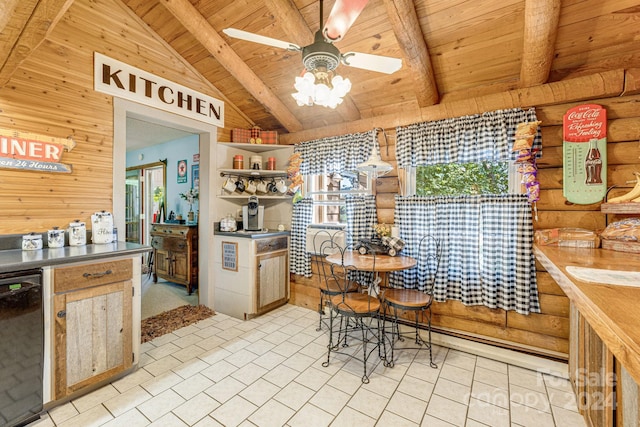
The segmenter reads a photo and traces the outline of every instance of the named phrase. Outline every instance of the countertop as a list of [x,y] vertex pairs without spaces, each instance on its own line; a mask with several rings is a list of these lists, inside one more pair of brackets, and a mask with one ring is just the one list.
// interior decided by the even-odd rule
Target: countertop
[[637,307],[640,302],[640,288],[627,286],[592,283],[577,280],[565,270],[569,266],[575,266],[601,269],[640,272],[640,254],[621,252],[604,249],[572,248],[534,245],[534,252],[538,261],[542,264],[614,355],[640,385],[640,312]]
[[10,272],[63,264],[95,260],[100,260],[106,257],[111,257],[133,255],[151,251],[152,247],[137,244],[121,242],[106,244],[90,244],[83,246],[67,246],[60,248],[46,248],[34,251],[24,251],[21,249],[16,249],[0,250],[0,273]]
[[215,236],[222,236],[244,238],[252,239],[267,238],[281,236],[289,236],[291,232],[287,231],[270,230],[264,231],[246,231],[226,232],[215,230],[214,233]]

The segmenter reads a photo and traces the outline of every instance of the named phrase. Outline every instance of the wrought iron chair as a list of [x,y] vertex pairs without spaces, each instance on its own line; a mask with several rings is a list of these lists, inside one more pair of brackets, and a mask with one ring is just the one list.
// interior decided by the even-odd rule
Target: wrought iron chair
[[[394,348],[397,341],[403,341],[404,338],[400,331],[398,320],[398,311],[413,311],[415,315],[415,342],[422,348],[429,349],[430,365],[433,369],[438,367],[433,361],[433,356],[431,334],[431,320],[432,314],[431,310],[435,280],[439,265],[441,254],[441,248],[438,241],[435,237],[428,235],[421,238],[418,246],[417,259],[417,271],[419,283],[419,289],[392,288],[386,288],[382,296],[385,322],[387,318],[387,311],[392,309],[391,344],[391,359],[386,361],[389,366],[394,366]],[[420,335],[420,316],[427,321],[428,341],[424,341]]]
[[[377,348],[379,357],[381,355],[380,346],[383,342],[381,338],[381,319],[380,312],[381,304],[379,299],[366,293],[352,291],[359,286],[357,282],[362,275],[360,271],[351,266],[345,264],[345,254],[352,249],[353,245],[341,247],[333,242],[324,242],[320,248],[320,253],[325,255],[329,252],[340,259],[340,263],[325,263],[325,267],[321,273],[325,275],[324,282],[333,284],[338,290],[337,294],[329,296],[329,341],[327,355],[327,359],[323,364],[324,368],[329,366],[332,353],[342,354],[362,362],[363,366],[362,383],[369,383],[368,364],[369,358]],[[358,350],[349,352],[346,348],[355,344],[362,346],[362,354]],[[373,273],[375,271],[375,253],[372,258]]]
[[[320,300],[318,306],[319,320],[317,331],[321,331],[325,312],[325,308],[332,297],[340,294],[342,290],[329,271],[330,266],[325,260],[326,256],[333,254],[340,246],[344,247],[348,237],[345,231],[340,230],[334,231],[322,230],[314,235],[313,241],[314,253],[313,257],[315,266],[314,274],[317,275],[319,282]],[[357,282],[352,282],[347,292],[358,292],[360,288]]]

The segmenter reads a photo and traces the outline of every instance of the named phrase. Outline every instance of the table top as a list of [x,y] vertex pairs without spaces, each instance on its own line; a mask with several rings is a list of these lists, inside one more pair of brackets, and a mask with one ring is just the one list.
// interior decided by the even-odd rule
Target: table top
[[[355,251],[345,251],[344,256],[344,265],[351,266],[358,270],[365,271],[370,271],[374,270],[378,272],[387,272],[398,271],[411,268],[416,265],[416,259],[406,256],[391,256],[384,254],[379,254],[375,255],[375,268],[374,265],[374,255],[363,255]],[[340,251],[326,257],[326,261],[336,264],[342,264],[342,259]]]

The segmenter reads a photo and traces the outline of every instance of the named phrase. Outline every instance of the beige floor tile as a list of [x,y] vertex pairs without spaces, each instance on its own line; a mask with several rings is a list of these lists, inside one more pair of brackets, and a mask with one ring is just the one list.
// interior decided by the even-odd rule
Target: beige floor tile
[[229,400],[235,396],[243,390],[246,386],[241,382],[231,377],[226,377],[209,388],[204,392],[213,398],[218,402],[223,403]]
[[287,358],[283,356],[274,352],[270,351],[270,352],[260,356],[253,361],[256,365],[260,366],[268,370],[270,370],[281,364]]
[[435,386],[433,393],[451,400],[467,405],[471,394],[471,386],[464,385],[444,378],[439,378]]
[[275,400],[271,400],[261,407],[249,417],[249,421],[254,425],[260,427],[277,427],[284,426],[289,419],[295,414],[294,410],[282,404]]
[[299,351],[303,347],[294,343],[289,341],[285,341],[275,346],[272,351],[285,357],[289,357]]
[[299,383],[291,382],[278,393],[274,397],[275,400],[296,411],[303,407],[308,402],[315,392]]
[[298,352],[285,360],[282,364],[299,372],[303,371],[312,365],[317,359],[317,357],[312,357],[302,354]]
[[[224,350],[220,346],[227,341],[217,335],[213,335],[204,339],[203,339],[196,344],[200,347],[208,351],[215,349]],[[200,358],[202,358],[206,355],[201,355]],[[229,354],[232,352],[228,352]]]
[[151,342],[154,346],[159,347],[175,340],[179,338],[179,336],[174,333],[169,333],[156,338],[151,341]]
[[123,393],[110,399],[103,404],[114,417],[118,417],[153,397],[153,396],[140,386],[135,386]]
[[449,423],[445,421],[427,414],[423,419],[421,425],[421,427],[454,427],[454,425]]
[[546,387],[543,375],[539,373],[519,367],[509,365],[509,383],[523,387],[543,393],[546,393]]
[[348,403],[348,406],[372,418],[376,419],[381,415],[390,399],[379,395],[370,391],[360,388]]
[[511,402],[526,406],[545,412],[551,413],[551,407],[547,393],[542,393],[512,384],[510,387],[510,400]]
[[84,412],[94,407],[103,403],[111,398],[120,394],[116,388],[109,384],[98,389],[90,393],[73,400],[72,402],[75,407],[79,413]]
[[208,395],[204,393],[199,393],[172,410],[172,411],[177,417],[190,426],[195,424],[220,406],[220,404]]
[[132,373],[112,383],[113,386],[121,393],[126,391],[137,385],[139,385],[154,378],[149,372],[144,369],[138,369]]
[[384,411],[378,420],[377,424],[383,426],[406,427],[416,427],[420,424],[415,423],[392,412],[388,411]]
[[137,406],[138,410],[143,413],[146,417],[152,421],[154,421],[160,418],[164,415],[168,413],[173,409],[183,403],[185,400],[172,390],[169,389]]
[[476,361],[476,356],[471,354],[455,350],[450,350],[447,355],[444,363],[447,365],[451,365],[467,370],[472,371],[475,369]]
[[295,380],[297,382],[311,389],[316,391],[320,389],[331,377],[330,375],[313,367],[306,370],[299,375]]
[[236,426],[241,423],[258,409],[258,407],[239,396],[235,396],[213,411],[211,415],[215,420],[228,427]]
[[[466,422],[465,427],[491,427],[491,425],[488,425],[468,418]],[[519,427],[514,424],[511,424],[511,427]]]
[[480,367],[504,374],[508,374],[508,366],[506,363],[483,357],[478,356],[476,362],[476,367]]
[[[291,427],[322,427],[329,426],[333,420],[334,417],[330,414],[315,406],[309,403],[307,403],[289,420],[287,425]],[[351,425],[357,425],[356,423]]]
[[259,407],[263,405],[273,397],[277,393],[281,390],[281,388],[261,378],[260,378],[240,392],[239,395],[255,405]]
[[[475,421],[494,427],[510,427],[510,417],[509,410],[498,406],[492,405],[480,400],[470,399],[467,417]],[[547,424],[542,424],[539,427]]]
[[167,356],[163,358],[144,366],[144,369],[154,376],[158,376],[163,373],[168,371],[178,366],[182,363],[177,359],[171,356]]
[[[311,344],[316,339],[318,335],[311,335],[304,333],[304,329],[297,334],[290,337],[287,341],[300,346],[305,347]],[[320,353],[324,352],[325,348],[321,348],[324,349]]]
[[98,405],[61,423],[55,423],[59,427],[76,427],[99,426],[113,419],[113,417],[105,407],[101,405]]
[[248,385],[252,383],[264,375],[269,371],[259,366],[252,363],[250,363],[240,368],[230,376],[242,382],[246,385]]
[[310,399],[310,403],[335,416],[344,408],[351,397],[351,395],[343,392],[329,385],[325,385]]
[[263,378],[273,384],[281,388],[284,387],[300,375],[300,372],[289,367],[283,365],[279,365],[265,373]]
[[190,346],[183,348],[171,355],[182,362],[186,362],[192,360],[196,358],[200,355],[206,352],[206,350],[194,344]]
[[115,418],[103,425],[103,427],[143,427],[149,425],[150,421],[140,412],[136,409],[132,409],[123,414],[116,418]]
[[570,393],[573,393],[573,388],[570,381],[568,379],[550,375],[546,374],[542,374],[546,387]]
[[225,360],[221,360],[214,363],[209,367],[204,369],[201,373],[203,375],[215,382],[217,382],[230,375],[236,371],[238,368]]
[[433,392],[435,384],[418,378],[407,375],[402,380],[398,386],[397,391],[416,397],[423,401],[428,402]]
[[200,359],[195,359],[184,363],[171,370],[183,378],[186,379],[192,376],[200,373],[204,370],[210,367],[210,365]]
[[225,427],[210,416],[207,416],[194,425],[193,427]]
[[376,424],[376,420],[349,407],[345,407],[341,413],[337,416],[331,425],[333,427],[353,427],[351,426],[364,427],[373,426]]
[[551,388],[547,388],[549,400],[552,406],[559,407],[569,411],[578,412],[576,397],[573,392],[567,392],[556,389]]
[[563,408],[552,406],[552,412],[555,420],[556,426],[563,427],[586,427],[586,423],[582,415],[574,411],[567,410]]
[[[548,412],[539,411],[539,410],[512,402],[510,409],[511,418],[512,422],[516,423],[524,427],[554,426],[554,420],[552,414]],[[564,424],[558,424],[559,426],[566,427]]]
[[268,352],[275,347],[275,344],[262,340],[258,340],[250,343],[245,349],[259,356],[264,354]]
[[467,386],[471,386],[474,378],[474,371],[470,371],[453,365],[449,365],[445,363],[442,367],[439,377],[444,378],[463,385]]
[[509,386],[509,376],[486,368],[477,367],[472,380],[483,383],[499,388],[507,390]]
[[150,424],[149,423],[149,427],[187,427],[187,424],[185,423],[172,413],[167,413]]
[[433,395],[430,400],[427,409],[426,414],[450,423],[457,426],[464,426],[467,412],[467,406],[449,399],[435,395]]
[[406,394],[397,391],[392,397],[387,406],[385,412],[390,412],[397,415],[418,425],[421,421],[427,408],[427,402]]
[[154,396],[159,394],[177,384],[184,380],[184,379],[172,371],[168,371],[141,384],[141,387]]
[[[413,362],[410,366],[407,371],[406,375],[414,377],[435,384],[440,373],[441,372],[442,364],[440,364],[438,369],[431,368],[428,364],[419,363]],[[469,371],[460,370],[467,373]]]
[[198,374],[188,378],[173,386],[172,389],[177,393],[183,398],[187,400],[200,393],[212,386],[214,382],[204,376],[205,375]]
[[55,424],[59,424],[79,414],[78,410],[75,407],[71,402],[58,406],[52,409],[48,412],[50,417]]
[[[183,349],[192,346],[196,344],[202,340],[200,336],[196,335],[197,332],[201,332],[201,330],[193,328],[193,332],[187,335],[183,335],[178,339],[171,343]],[[178,330],[182,332],[182,329]]]
[[500,388],[491,385],[476,381],[475,380],[472,386],[471,397],[480,401],[510,410],[510,405],[509,390]]
[[239,368],[244,366],[248,364],[258,357],[258,355],[247,350],[244,348],[239,350],[224,359],[228,362]]
[[327,384],[352,396],[362,385],[361,377],[357,375],[347,372],[342,372],[338,375],[333,375]]

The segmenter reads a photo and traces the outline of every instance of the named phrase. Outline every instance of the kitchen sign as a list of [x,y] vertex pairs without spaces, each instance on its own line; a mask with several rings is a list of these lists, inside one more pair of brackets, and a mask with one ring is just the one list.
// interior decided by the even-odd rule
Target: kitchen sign
[[591,104],[585,104],[573,108],[567,111],[563,118],[563,195],[570,202],[578,204],[590,204],[599,202],[604,199],[607,189],[607,167],[606,110],[599,105]]
[[74,141],[70,138],[62,138],[52,137],[30,133],[16,131],[0,128],[0,168],[28,170],[44,172],[72,173],[72,165],[61,163],[62,155],[64,150],[71,151],[76,145]]
[[193,90],[186,87],[118,61],[94,51],[94,90],[156,108],[220,127],[224,127],[224,103],[217,99]]

